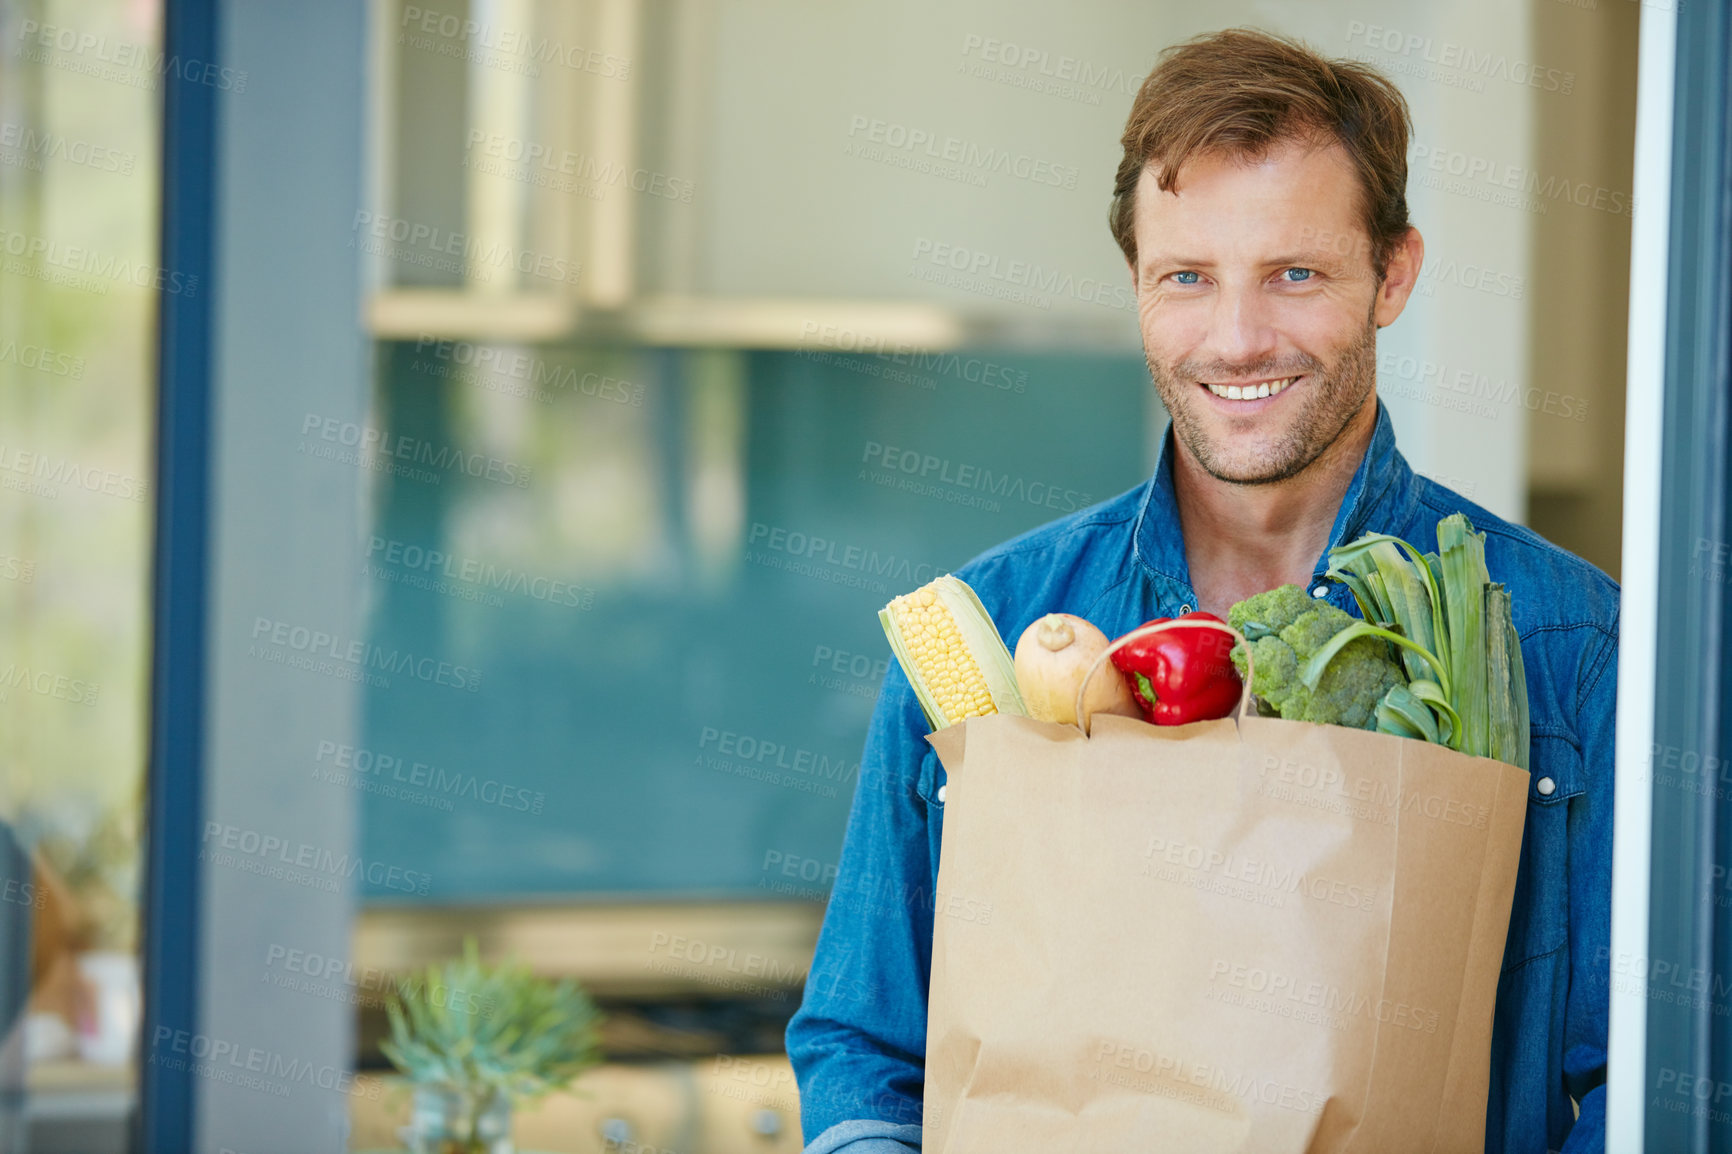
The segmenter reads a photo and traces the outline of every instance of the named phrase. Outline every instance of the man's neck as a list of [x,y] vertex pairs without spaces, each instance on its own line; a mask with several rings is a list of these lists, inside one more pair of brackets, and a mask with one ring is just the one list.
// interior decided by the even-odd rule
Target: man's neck
[[1375,431],[1377,406],[1373,397],[1327,450],[1295,477],[1265,485],[1239,485],[1210,476],[1175,438],[1174,488],[1192,586],[1199,596],[1198,608],[1225,618],[1229,607],[1241,599],[1283,584],[1308,584],[1316,561],[1328,543],[1336,515]]

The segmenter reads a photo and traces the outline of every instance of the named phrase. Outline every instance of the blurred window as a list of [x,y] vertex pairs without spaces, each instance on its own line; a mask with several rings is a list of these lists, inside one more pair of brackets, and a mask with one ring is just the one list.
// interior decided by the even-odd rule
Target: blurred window
[[[0,1078],[30,1090],[12,1119],[0,1120],[0,1148],[120,1150],[132,1101],[139,1002],[136,945],[148,661],[148,595],[153,506],[154,326],[158,293],[201,289],[157,263],[160,90],[174,64],[161,56],[159,5],[153,0],[38,1],[0,6],[0,892],[0,1013],[5,1032]],[[4,1129],[27,1128],[28,1144]]]

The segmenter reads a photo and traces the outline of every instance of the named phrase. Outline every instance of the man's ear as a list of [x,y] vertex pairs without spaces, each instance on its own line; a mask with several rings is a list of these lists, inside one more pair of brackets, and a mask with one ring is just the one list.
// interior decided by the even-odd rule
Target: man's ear
[[1424,255],[1424,242],[1418,229],[1411,226],[1395,245],[1390,255],[1384,277],[1378,288],[1373,313],[1375,324],[1380,328],[1388,326],[1398,318],[1416,286]]

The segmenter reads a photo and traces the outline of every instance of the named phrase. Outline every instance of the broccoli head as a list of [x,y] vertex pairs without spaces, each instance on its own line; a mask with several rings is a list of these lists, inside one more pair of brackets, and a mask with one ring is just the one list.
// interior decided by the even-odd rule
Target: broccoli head
[[1317,607],[1317,603],[1301,586],[1288,584],[1253,596],[1235,604],[1229,610],[1229,625],[1253,641],[1270,634],[1277,634],[1292,624],[1301,616]]
[[[1266,636],[1251,642],[1254,667],[1253,693],[1267,709],[1282,716],[1299,716],[1309,704],[1311,692],[1300,680],[1299,663],[1292,648],[1278,636]],[[1243,649],[1236,647],[1232,657],[1242,679],[1246,671]]]
[[[1391,687],[1407,684],[1405,674],[1386,656],[1387,644],[1373,637],[1362,637],[1348,643],[1330,662],[1297,719],[1367,729],[1376,728],[1375,707]],[[1294,717],[1293,713],[1283,710],[1282,717]]]
[[[1356,619],[1338,608],[1312,600],[1300,586],[1286,585],[1242,601],[1229,610],[1230,623],[1250,638],[1254,662],[1252,691],[1264,711],[1288,719],[1369,729],[1375,727],[1375,706],[1392,686],[1407,684],[1401,668],[1389,658],[1387,643],[1368,636],[1349,642],[1329,663],[1315,689],[1309,688],[1299,679],[1304,665],[1315,652]],[[1242,676],[1245,670],[1243,649],[1236,648],[1233,659]]]

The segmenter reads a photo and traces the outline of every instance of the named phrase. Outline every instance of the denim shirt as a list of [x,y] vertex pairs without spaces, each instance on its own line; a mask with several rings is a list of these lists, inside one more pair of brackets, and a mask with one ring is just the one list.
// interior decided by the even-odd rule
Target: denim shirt
[[[1613,741],[1619,588],[1601,571],[1412,471],[1397,449],[1390,419],[1380,403],[1375,434],[1334,519],[1331,547],[1371,532],[1395,533],[1423,549],[1435,548],[1435,522],[1459,510],[1486,536],[1487,569],[1509,588],[1525,664],[1531,711],[1530,783],[1524,838],[1495,1010],[1485,1148],[1489,1154],[1603,1151],[1608,1012]],[[804,1136],[814,1154],[901,1154],[919,1149],[934,901],[943,820],[945,772],[924,737],[929,727],[905,677],[892,661],[873,715],[834,885],[800,1007],[786,1030],[787,1049],[798,1080]],[[1173,491],[1171,432],[1154,476],[1136,489],[994,547],[957,571],[976,591],[1005,638],[1015,640],[1033,620],[1049,612],[1077,613],[1114,637],[1154,617],[1178,615],[1195,607]],[[1358,616],[1347,588],[1323,580],[1327,556],[1318,558],[1311,585],[1331,603]]]

